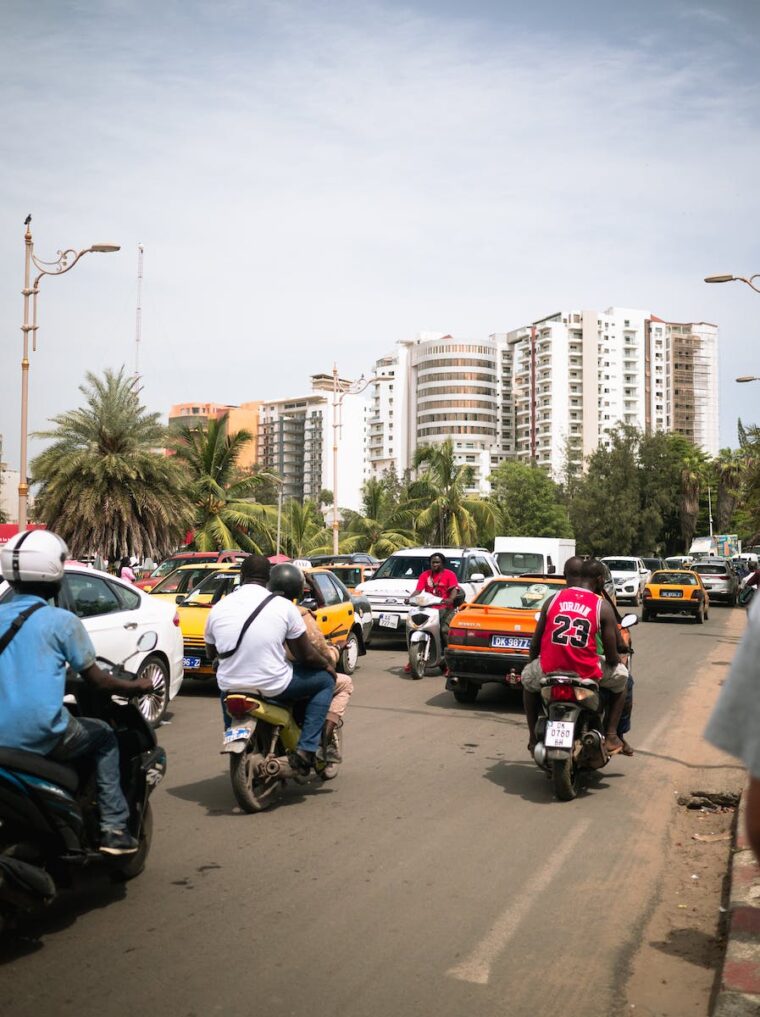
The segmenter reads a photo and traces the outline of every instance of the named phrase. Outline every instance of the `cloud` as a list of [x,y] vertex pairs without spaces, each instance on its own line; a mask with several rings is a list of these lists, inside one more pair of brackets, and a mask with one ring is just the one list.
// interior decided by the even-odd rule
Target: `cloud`
[[[146,396],[158,410],[190,397],[237,401],[303,392],[310,372],[328,369],[336,358],[345,374],[364,370],[399,338],[429,327],[471,336],[509,328],[564,306],[644,306],[673,319],[716,317],[724,326],[724,359],[754,335],[752,323],[699,281],[710,270],[740,271],[755,249],[751,225],[758,212],[758,79],[724,60],[724,36],[683,42],[676,33],[653,40],[601,34],[597,24],[569,39],[547,25],[527,31],[478,9],[467,21],[374,3],[347,8],[280,3],[110,4],[44,5],[31,26],[11,16],[0,80],[12,98],[0,115],[5,196],[0,246],[2,324],[8,336],[18,327],[21,248],[14,230],[31,207],[39,251],[110,235],[123,243],[124,255],[84,264],[41,296],[43,353],[33,362],[34,425],[73,402],[84,370],[129,361],[133,350],[136,243],[145,243],[144,362]],[[33,30],[36,39],[31,71],[22,39]],[[3,418],[2,429],[12,435],[15,421]]]

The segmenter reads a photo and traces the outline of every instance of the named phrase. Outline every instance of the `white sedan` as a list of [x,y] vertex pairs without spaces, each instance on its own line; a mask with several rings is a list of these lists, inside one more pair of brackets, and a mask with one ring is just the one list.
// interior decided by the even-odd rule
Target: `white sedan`
[[[143,632],[155,631],[159,639],[154,650],[137,653],[128,660],[126,666],[128,670],[153,679],[153,692],[141,697],[139,704],[142,713],[153,726],[157,726],[163,718],[169,703],[177,695],[183,679],[183,644],[178,615],[174,606],[145,593],[129,583],[81,564],[70,562],[66,564],[58,605],[71,611],[81,619],[94,644],[97,654],[115,663],[121,663],[136,650],[138,639]],[[10,588],[4,581],[0,586],[0,603],[13,594]]]

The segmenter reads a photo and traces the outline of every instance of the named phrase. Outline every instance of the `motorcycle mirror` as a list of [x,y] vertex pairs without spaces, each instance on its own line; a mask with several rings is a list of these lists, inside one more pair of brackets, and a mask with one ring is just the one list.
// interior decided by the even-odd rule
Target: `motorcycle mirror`
[[620,624],[622,628],[628,628],[638,623],[639,619],[636,614],[631,613],[624,616]]
[[154,649],[158,643],[158,634],[154,631],[146,631],[138,638],[137,649],[142,652],[148,652]]

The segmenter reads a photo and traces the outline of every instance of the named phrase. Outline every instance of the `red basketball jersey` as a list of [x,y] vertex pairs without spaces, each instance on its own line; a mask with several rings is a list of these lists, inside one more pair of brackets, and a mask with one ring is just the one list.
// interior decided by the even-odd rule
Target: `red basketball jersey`
[[597,634],[600,628],[601,597],[588,590],[572,587],[557,594],[548,609],[539,658],[541,668],[545,674],[554,671],[571,671],[583,678],[599,680],[603,674],[597,649]]

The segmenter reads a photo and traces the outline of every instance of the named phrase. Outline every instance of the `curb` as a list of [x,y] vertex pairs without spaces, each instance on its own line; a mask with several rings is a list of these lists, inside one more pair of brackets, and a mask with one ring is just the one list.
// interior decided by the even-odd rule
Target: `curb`
[[712,1017],[757,1017],[760,1012],[760,868],[747,842],[745,830],[745,796],[742,795],[738,811],[730,869],[730,882],[727,944],[720,985]]

